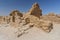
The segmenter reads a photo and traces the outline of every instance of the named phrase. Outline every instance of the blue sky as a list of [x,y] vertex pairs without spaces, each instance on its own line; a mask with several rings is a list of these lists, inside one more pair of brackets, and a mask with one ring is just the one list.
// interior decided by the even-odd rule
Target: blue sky
[[60,0],[0,0],[0,15],[8,15],[11,11],[16,9],[20,11],[21,12],[27,12],[31,7],[33,3],[37,2],[42,10],[42,13],[45,14],[52,12],[57,13],[55,14],[59,14],[60,12]]

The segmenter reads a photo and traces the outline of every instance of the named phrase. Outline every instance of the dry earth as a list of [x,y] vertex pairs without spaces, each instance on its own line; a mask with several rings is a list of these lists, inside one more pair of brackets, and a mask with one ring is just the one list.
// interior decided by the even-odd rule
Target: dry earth
[[[8,24],[3,24],[3,26],[0,25],[0,40],[48,40],[46,39],[51,40],[60,40],[60,24],[58,24],[54,23],[53,27],[55,28],[49,33],[44,32],[44,31],[39,28],[35,27],[33,27],[29,29],[22,35],[18,37],[18,32],[17,34],[18,28],[16,28],[8,26]],[[26,24],[26,26],[27,26],[27,25]]]
[[[44,15],[42,15],[42,11],[41,8],[39,8],[39,5],[36,3],[32,5],[32,8],[26,14],[23,14],[17,10],[12,11],[9,16],[0,16],[0,40],[60,40],[60,16],[53,14],[46,15],[44,16]],[[55,22],[54,24],[53,22]],[[42,21],[41,20],[42,19]],[[51,21],[51,22],[50,22]],[[56,23],[57,22],[57,23]],[[59,23],[59,24],[58,23]],[[48,32],[48,33],[47,33]]]

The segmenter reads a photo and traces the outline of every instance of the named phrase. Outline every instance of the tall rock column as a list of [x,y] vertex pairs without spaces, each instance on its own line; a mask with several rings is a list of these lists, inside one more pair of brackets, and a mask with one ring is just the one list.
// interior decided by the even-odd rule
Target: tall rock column
[[40,18],[41,15],[42,17],[42,11],[39,7],[38,3],[34,3],[36,4],[33,4],[31,9],[29,10],[29,14],[32,15],[36,16],[36,17]]

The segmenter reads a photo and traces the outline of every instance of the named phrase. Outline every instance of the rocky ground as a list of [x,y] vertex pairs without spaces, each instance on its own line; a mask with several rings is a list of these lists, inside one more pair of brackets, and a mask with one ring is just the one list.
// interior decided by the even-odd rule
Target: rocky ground
[[[60,40],[60,24],[58,24],[54,23],[53,27],[55,28],[49,33],[44,32],[44,31],[39,28],[35,27],[29,28],[29,25],[24,25],[28,27],[26,27],[27,30],[24,29],[26,28],[22,29],[26,31],[21,31],[17,29],[21,29],[19,28],[10,27],[8,24],[4,24],[2,25],[4,26],[0,25],[0,40],[48,40],[46,39],[51,40]],[[20,34],[21,33],[23,34]]]
[[17,10],[12,11],[9,15],[10,16],[0,16],[0,40],[60,40],[60,15],[56,15],[53,13],[51,13],[47,15],[42,15],[42,11],[40,7],[39,9],[39,5],[36,3],[34,4],[33,4],[31,9],[25,14],[23,14]]

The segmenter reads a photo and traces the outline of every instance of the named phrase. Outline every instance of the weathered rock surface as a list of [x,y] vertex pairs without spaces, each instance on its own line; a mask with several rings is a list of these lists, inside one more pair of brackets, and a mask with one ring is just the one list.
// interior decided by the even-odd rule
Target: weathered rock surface
[[[34,23],[34,25],[38,26],[40,18],[41,15],[42,17],[42,11],[39,7],[38,3],[34,3],[36,4],[33,4],[31,9],[23,16],[24,19],[28,19],[28,23],[31,22],[29,23]],[[27,21],[26,20],[26,22],[27,22]]]
[[23,17],[23,14],[18,11],[19,10],[15,10],[13,11],[8,15],[13,16],[18,16]]
[[[39,8],[39,5],[37,3],[34,4],[33,5],[31,9],[29,10],[29,12],[26,13],[26,14],[23,14],[18,11],[18,10],[15,10],[10,13],[9,16],[0,16],[0,35],[2,34],[2,35],[6,35],[6,36],[0,36],[0,37],[2,37],[0,38],[1,39],[1,38],[5,40],[6,39],[6,40],[40,40],[41,39],[41,40],[47,40],[48,39],[48,40],[59,40],[60,39],[60,27],[59,26],[60,26],[60,24],[56,24],[54,22],[60,23],[60,15],[57,15],[53,13],[50,13],[46,15],[42,15],[42,10]],[[55,28],[53,29],[53,27]],[[44,33],[43,31],[45,31]],[[45,32],[47,32],[46,34]],[[48,35],[47,33],[49,33]],[[41,29],[43,29],[41,30]],[[44,30],[42,31],[42,30]],[[35,36],[37,36],[35,37]],[[53,29],[53,30],[52,29]],[[50,33],[49,33],[50,32]],[[49,37],[48,36],[49,36]],[[19,38],[18,38],[19,37]]]
[[42,11],[39,7],[38,3],[36,3],[32,5],[32,7],[29,12],[31,12],[28,14],[33,15],[37,17],[40,18],[41,15],[42,17]]
[[41,28],[46,32],[50,32],[53,28],[53,23],[50,21],[40,20],[40,28]]
[[34,3],[36,4],[33,4],[31,9],[27,12],[26,17],[28,15],[32,15],[36,17],[40,18],[41,15],[42,17],[42,11],[39,7],[38,3]]
[[48,21],[47,20],[57,23],[60,23],[60,16],[58,14],[50,13],[49,14],[42,16],[41,15],[41,19]]
[[[36,27],[40,27],[44,30],[44,31],[49,32],[51,31],[53,27],[52,26],[53,24],[49,22],[45,21],[47,20],[42,21],[44,20],[40,21],[42,19],[44,19],[44,17],[42,15],[42,11],[38,4],[39,3],[34,3],[36,4],[33,4],[31,9],[29,10],[30,11],[25,14],[20,13],[18,10],[15,10],[10,13],[9,16],[0,16],[0,24],[5,24],[3,23],[8,24],[13,27],[14,27],[18,28],[16,27],[22,27],[26,25],[29,25],[31,26],[30,27],[34,25],[34,26]],[[31,25],[30,24],[30,23],[33,24],[33,25]],[[43,18],[41,18],[41,17],[42,17]],[[43,27],[41,27],[41,26],[42,26]]]

